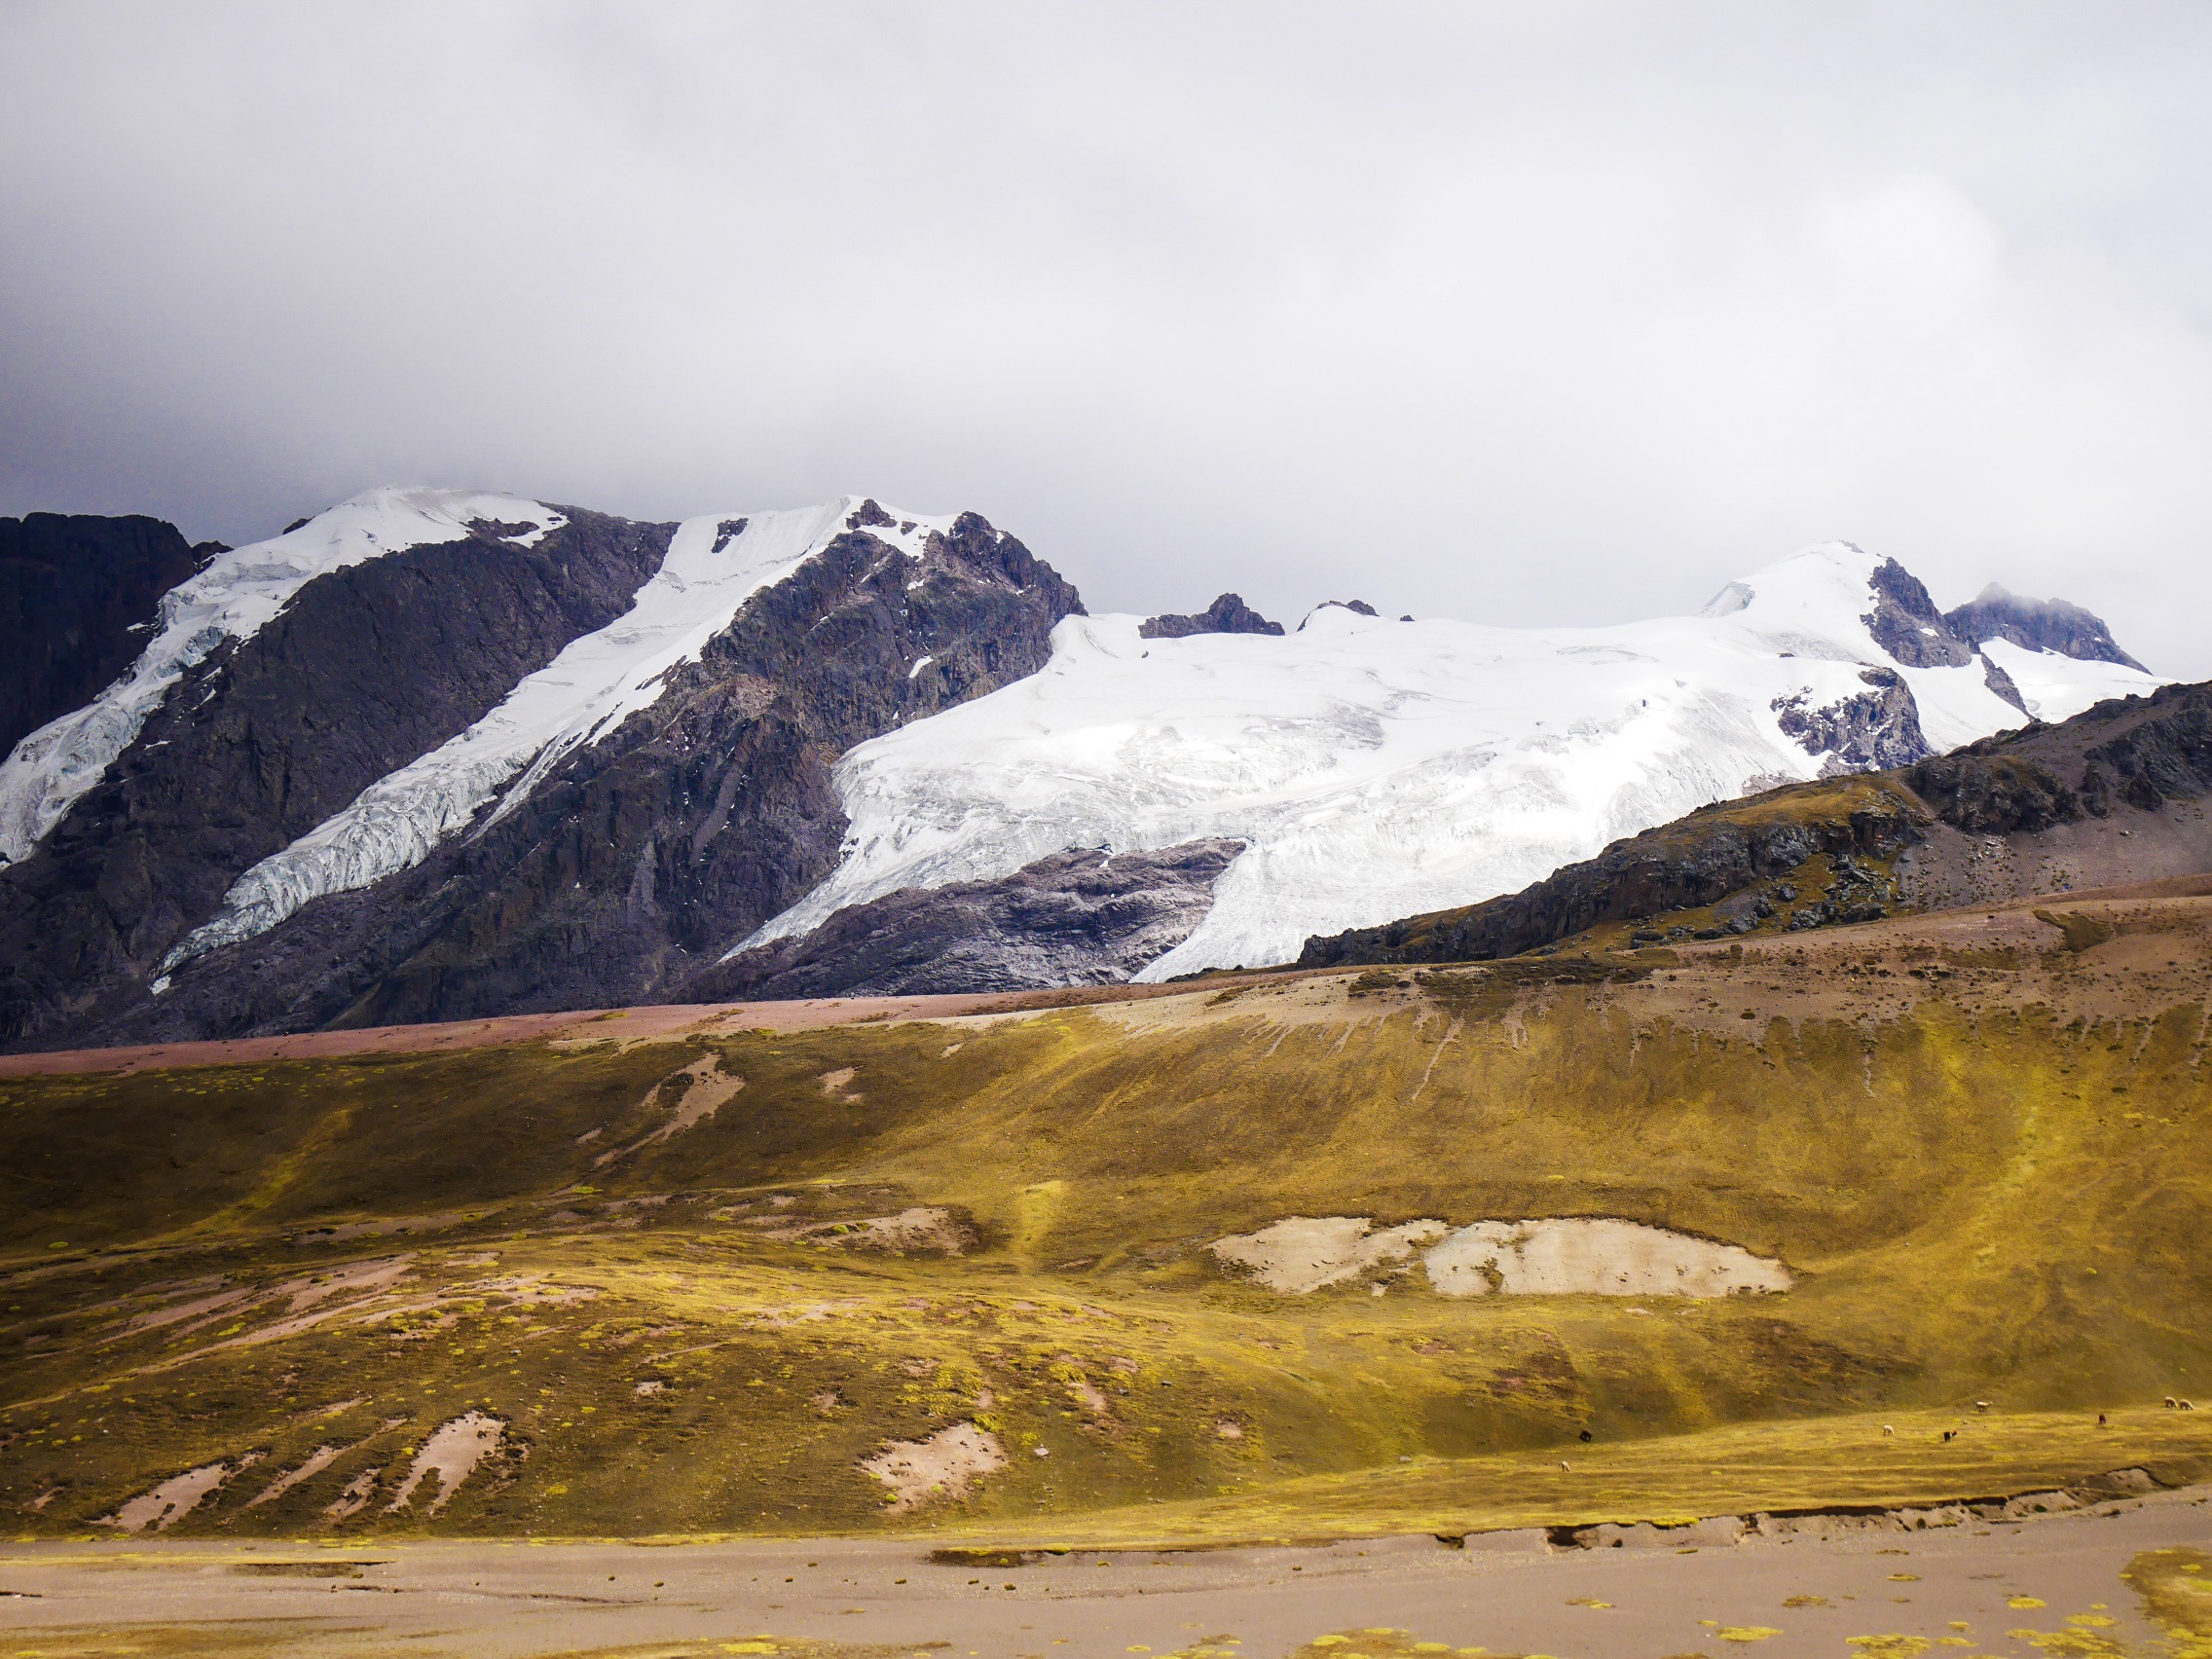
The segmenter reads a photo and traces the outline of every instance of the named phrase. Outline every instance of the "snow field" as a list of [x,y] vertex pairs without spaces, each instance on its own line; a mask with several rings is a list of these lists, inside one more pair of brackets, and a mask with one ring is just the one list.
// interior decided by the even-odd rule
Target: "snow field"
[[[1773,702],[1801,692],[1817,708],[1867,692],[1862,667],[1897,670],[1912,688],[1930,743],[1940,750],[2024,721],[1985,685],[1983,667],[1901,669],[1866,631],[1876,558],[1830,542],[1730,584],[1707,614],[1603,629],[1503,629],[1450,621],[1395,622],[1324,607],[1291,636],[1217,635],[1144,641],[1136,616],[1069,617],[1054,633],[1052,659],[1041,674],[858,747],[839,763],[836,782],[851,824],[844,859],[827,882],[734,948],[809,931],[837,910],[903,888],[998,879],[1063,848],[1155,849],[1211,835],[1244,839],[1248,849],[1221,877],[1207,921],[1137,977],[1152,981],[1201,969],[1291,961],[1308,938],[1510,893],[1622,837],[1748,790],[1818,775],[1823,760],[1780,730]],[[2101,686],[2117,672],[2146,690],[2156,679],[2047,657]]]

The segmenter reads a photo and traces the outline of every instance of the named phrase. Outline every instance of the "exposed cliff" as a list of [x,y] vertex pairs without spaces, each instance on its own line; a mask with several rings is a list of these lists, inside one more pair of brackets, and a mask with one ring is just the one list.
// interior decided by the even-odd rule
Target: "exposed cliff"
[[222,645],[183,678],[116,761],[26,860],[0,872],[0,1036],[14,1043],[73,1030],[141,997],[155,966],[186,931],[211,914],[238,874],[336,812],[371,783],[482,717],[523,674],[545,664],[567,642],[618,616],[660,560],[672,527],[638,525],[571,509],[566,525],[527,547],[490,524],[452,541],[412,548],[318,576],[250,639]]
[[0,755],[45,722],[85,703],[129,664],[156,615],[162,596],[225,548],[217,542],[190,545],[174,526],[151,517],[36,514],[0,519],[0,638],[9,644],[0,657]]
[[810,934],[756,947],[693,978],[688,993],[705,1001],[1024,989],[1123,982],[1178,943],[1203,919],[1213,901],[1213,884],[1242,848],[1236,841],[1207,840],[1154,851],[1125,853],[1081,850],[1055,854],[999,881],[906,890],[838,912]]
[[2119,646],[2105,621],[2088,611],[2062,599],[2040,600],[2013,595],[1997,583],[1991,583],[1972,601],[1944,614],[1950,630],[1962,641],[1974,646],[1996,638],[2032,649],[2051,651],[2081,660],[2103,661],[2139,669],[2144,666]]
[[158,999],[127,998],[86,1019],[47,1028],[42,1043],[231,1033],[471,1016],[479,1014],[686,999],[695,973],[819,881],[834,864],[846,825],[830,767],[854,743],[1033,673],[1048,659],[1052,625],[1081,606],[1077,593],[1016,540],[965,514],[914,555],[872,534],[894,522],[870,501],[855,511],[826,547],[751,601],[697,658],[673,670],[656,699],[560,762],[518,803],[369,888],[319,897],[274,930],[190,962]]

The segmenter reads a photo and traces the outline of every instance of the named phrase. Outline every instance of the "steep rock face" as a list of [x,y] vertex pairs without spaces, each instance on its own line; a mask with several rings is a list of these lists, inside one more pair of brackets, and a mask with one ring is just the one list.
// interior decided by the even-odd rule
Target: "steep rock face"
[[1802,692],[1772,702],[1781,730],[1797,741],[1807,754],[1821,758],[1824,776],[1886,768],[1907,763],[1926,756],[1930,750],[1919,723],[1918,710],[1909,687],[1896,671],[1869,667],[1858,676],[1871,689],[1816,709],[1806,707],[1809,700]]
[[0,1042],[36,1041],[139,996],[152,968],[186,930],[208,917],[240,871],[316,825],[378,778],[466,726],[570,640],[619,615],[661,560],[671,530],[572,510],[563,526],[527,546],[489,523],[459,540],[411,548],[313,578],[253,637],[221,645],[176,685],[103,777],[26,859],[0,873]]
[[1955,637],[1973,646],[1997,638],[2028,648],[2055,652],[2078,660],[2109,662],[2140,670],[2144,667],[2117,645],[2106,622],[2092,613],[2062,599],[2040,600],[2014,595],[1997,583],[1991,583],[1972,601],[1946,613],[1945,620]]
[[576,750],[505,815],[442,842],[421,863],[363,890],[312,902],[273,931],[188,963],[163,997],[130,1000],[70,1028],[70,1039],[111,1041],[389,1022],[688,997],[690,980],[721,948],[804,894],[834,865],[846,824],[829,768],[854,743],[1034,673],[1048,658],[1052,625],[1081,607],[1076,591],[1020,544],[971,513],[912,556],[870,533],[894,522],[870,501],[821,553],[753,599],[696,659],[672,672],[659,698],[593,744]]
[[1997,696],[2025,715],[2030,713],[2023,695],[2009,674],[1986,653],[1982,653],[1985,685]]
[[1798,926],[1868,918],[1891,898],[1853,861],[1896,859],[1936,823],[1977,836],[2028,835],[2110,815],[2122,806],[2142,812],[2212,795],[2212,684],[2162,686],[2151,696],[2110,700],[2063,723],[2000,734],[1904,768],[1779,790],[1747,800],[1718,804],[1609,847],[1596,860],[1569,866],[1522,892],[1469,906],[1308,940],[1300,965],[1483,960],[1539,948],[1597,925],[1709,905],[1737,932],[1754,916],[1754,886],[1786,876],[1818,854],[1828,854],[1841,880],[1832,899],[1797,911]]
[[1973,660],[1973,647],[1956,636],[1923,584],[1893,559],[1874,568],[1869,580],[1876,606],[1862,618],[1877,644],[1902,665],[1919,668],[1962,666]]
[[691,981],[692,994],[711,1001],[1014,990],[1124,981],[1190,935],[1211,906],[1213,883],[1242,849],[1237,841],[1206,840],[1155,851],[1112,854],[1090,849],[1057,853],[999,881],[956,884],[936,890],[910,889],[842,911],[803,938],[777,940],[742,953]]
[[0,662],[0,755],[55,717],[82,705],[125,669],[140,649],[139,636],[152,623],[162,595],[225,548],[218,542],[192,546],[173,526],[151,517],[36,514],[0,519],[0,635],[10,645]]
[[1205,612],[1194,614],[1161,614],[1149,617],[1138,627],[1141,639],[1174,639],[1208,633],[1283,636],[1283,625],[1268,620],[1246,605],[1238,594],[1223,593]]
[[2164,685],[2149,696],[2108,700],[2067,721],[1986,739],[1912,769],[1905,777],[1944,821],[1964,830],[2004,833],[2108,816],[2120,804],[2149,812],[2172,800],[2197,800],[2212,793],[2212,683]]

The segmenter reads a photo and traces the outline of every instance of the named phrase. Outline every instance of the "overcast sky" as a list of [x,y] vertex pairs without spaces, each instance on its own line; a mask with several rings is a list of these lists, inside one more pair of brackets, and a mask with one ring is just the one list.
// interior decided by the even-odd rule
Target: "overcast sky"
[[796,504],[851,490],[916,510],[978,509],[1077,581],[1092,609],[1198,608],[1225,587],[1292,621],[1319,597],[1498,622],[1604,622],[1696,608],[1726,578],[1830,536],[1899,557],[1949,607],[1992,580],[2090,605],[2154,668],[2201,679],[2212,659],[2212,6],[2184,5],[1409,4],[606,5],[0,4],[0,510],[147,511],[237,543],[379,482],[471,483],[648,518]]

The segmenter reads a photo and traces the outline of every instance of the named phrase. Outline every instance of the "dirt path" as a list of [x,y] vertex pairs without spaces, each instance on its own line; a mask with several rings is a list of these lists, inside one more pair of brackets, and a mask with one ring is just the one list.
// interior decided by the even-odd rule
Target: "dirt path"
[[940,1643],[972,1658],[1162,1659],[1202,1645],[1246,1659],[1275,1659],[1329,1634],[1393,1630],[1397,1637],[1330,1644],[1324,1651],[1412,1653],[1416,1642],[1588,1659],[1755,1653],[1761,1659],[1947,1653],[2005,1656],[2089,1651],[2149,1655],[2166,1650],[2121,1572],[2150,1550],[2212,1550],[2212,1499],[2199,1489],[2061,1517],[1914,1532],[1878,1530],[1683,1547],[1551,1550],[1539,1533],[1503,1534],[1455,1550],[1426,1537],[1375,1539],[1309,1548],[1047,1554],[1023,1562],[932,1561],[926,1542],[827,1540],[668,1545],[455,1542],[387,1545],[51,1544],[0,1546],[0,1631],[55,1653],[88,1652],[94,1632],[145,1641],[145,1652],[193,1651],[156,1634],[237,1620],[228,1652],[346,1655],[389,1650],[506,1659],[653,1643],[652,1654],[714,1653],[767,1636],[785,1652],[795,1644]]

